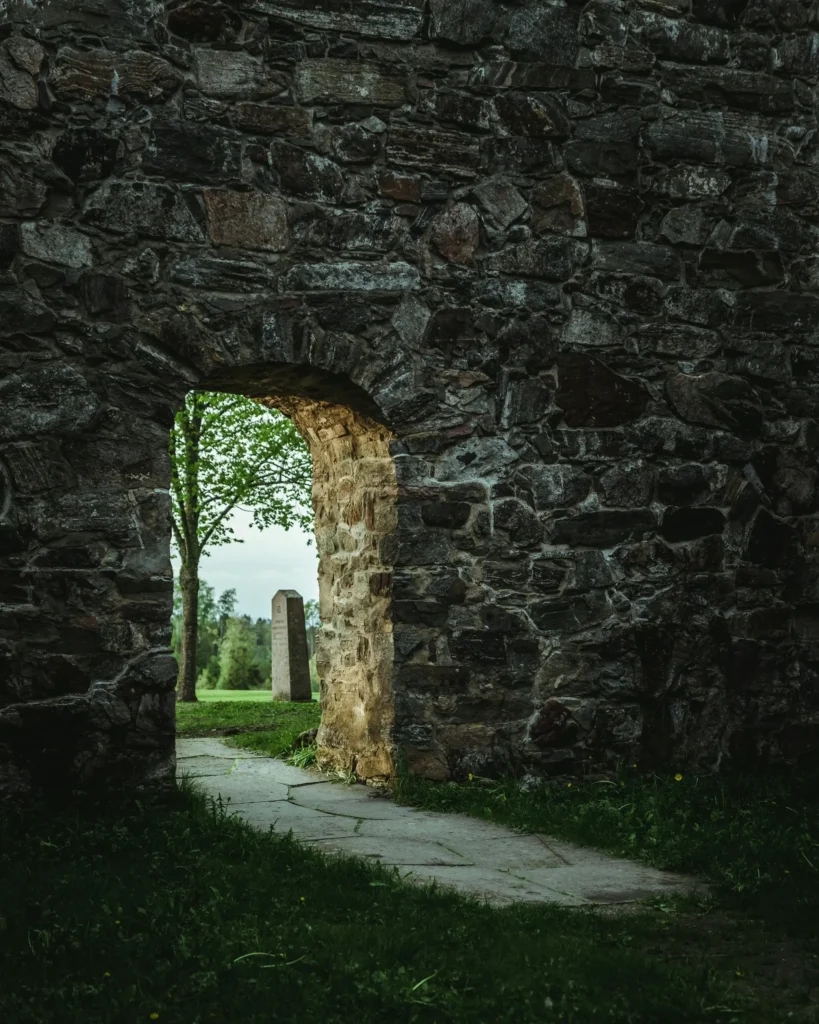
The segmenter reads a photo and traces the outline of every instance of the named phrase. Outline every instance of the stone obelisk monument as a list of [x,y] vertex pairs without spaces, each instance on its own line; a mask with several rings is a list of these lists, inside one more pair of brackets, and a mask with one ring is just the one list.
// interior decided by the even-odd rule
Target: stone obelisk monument
[[303,702],[312,700],[308,652],[303,599],[295,590],[279,590],[272,601],[272,696],[274,700]]

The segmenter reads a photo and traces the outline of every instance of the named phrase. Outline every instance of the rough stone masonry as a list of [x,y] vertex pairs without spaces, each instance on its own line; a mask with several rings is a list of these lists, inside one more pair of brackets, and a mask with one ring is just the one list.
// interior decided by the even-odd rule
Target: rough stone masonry
[[615,762],[705,768],[806,759],[819,750],[819,495],[816,454],[819,431],[819,144],[816,131],[819,19],[816,0],[505,0],[0,0],[0,792],[7,796],[169,780],[174,773],[174,661],[168,652],[171,602],[168,429],[187,389],[202,386],[244,393],[289,413],[313,446],[323,628],[323,758],[370,780],[401,767],[433,779],[514,771],[551,775],[610,768]]

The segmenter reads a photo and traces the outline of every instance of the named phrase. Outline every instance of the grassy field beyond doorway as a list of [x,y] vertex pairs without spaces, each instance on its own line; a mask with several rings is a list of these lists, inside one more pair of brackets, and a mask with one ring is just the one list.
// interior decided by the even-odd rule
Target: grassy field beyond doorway
[[[272,703],[272,698],[269,690],[228,690],[206,689],[197,691],[197,697],[199,701],[204,701],[209,703],[227,701],[254,701]],[[191,705],[181,705],[186,708]]]
[[216,736],[224,739],[230,745],[254,750],[273,756],[278,756],[290,750],[301,733],[318,727],[321,715],[320,706],[317,701],[306,703],[276,702],[272,700],[268,691],[212,691],[199,691],[198,703],[177,703],[177,735],[181,737],[203,737]]

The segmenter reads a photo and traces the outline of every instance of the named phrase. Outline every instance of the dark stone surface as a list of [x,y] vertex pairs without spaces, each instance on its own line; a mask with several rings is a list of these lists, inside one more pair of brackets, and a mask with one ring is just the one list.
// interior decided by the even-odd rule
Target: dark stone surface
[[661,532],[664,539],[669,542],[674,543],[692,540],[713,534],[721,534],[725,526],[725,516],[719,509],[704,507],[668,509],[664,513],[661,525]]
[[620,425],[635,419],[643,412],[648,402],[648,393],[639,381],[623,377],[612,371],[603,363],[594,357],[579,353],[563,353],[559,359],[559,387],[556,397],[557,405],[563,410],[565,422],[572,427],[607,427]]
[[[173,774],[167,430],[186,390],[207,385],[249,392],[300,417],[312,443],[337,572],[329,599],[336,649],[359,652],[334,694],[368,693],[367,720],[360,736],[334,698],[319,743],[370,778],[389,774],[399,753],[415,772],[442,779],[485,757],[535,773],[601,770],[620,762],[705,767],[805,759],[817,742],[810,689],[819,671],[819,568],[814,564],[819,503],[819,295],[815,13],[809,3],[655,0],[651,3],[425,0],[135,0],[112,4],[12,4],[0,54],[0,658],[0,797],[166,780]],[[365,485],[376,463],[391,477]]]

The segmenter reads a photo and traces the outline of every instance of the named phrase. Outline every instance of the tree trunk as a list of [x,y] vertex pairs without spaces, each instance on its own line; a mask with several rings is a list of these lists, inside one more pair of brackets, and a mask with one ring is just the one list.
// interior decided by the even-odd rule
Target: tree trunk
[[198,633],[198,610],[199,586],[198,563],[191,566],[183,565],[180,576],[180,587],[182,598],[182,613],[181,652],[177,700],[183,702],[197,702],[196,690],[197,668],[196,660]]

